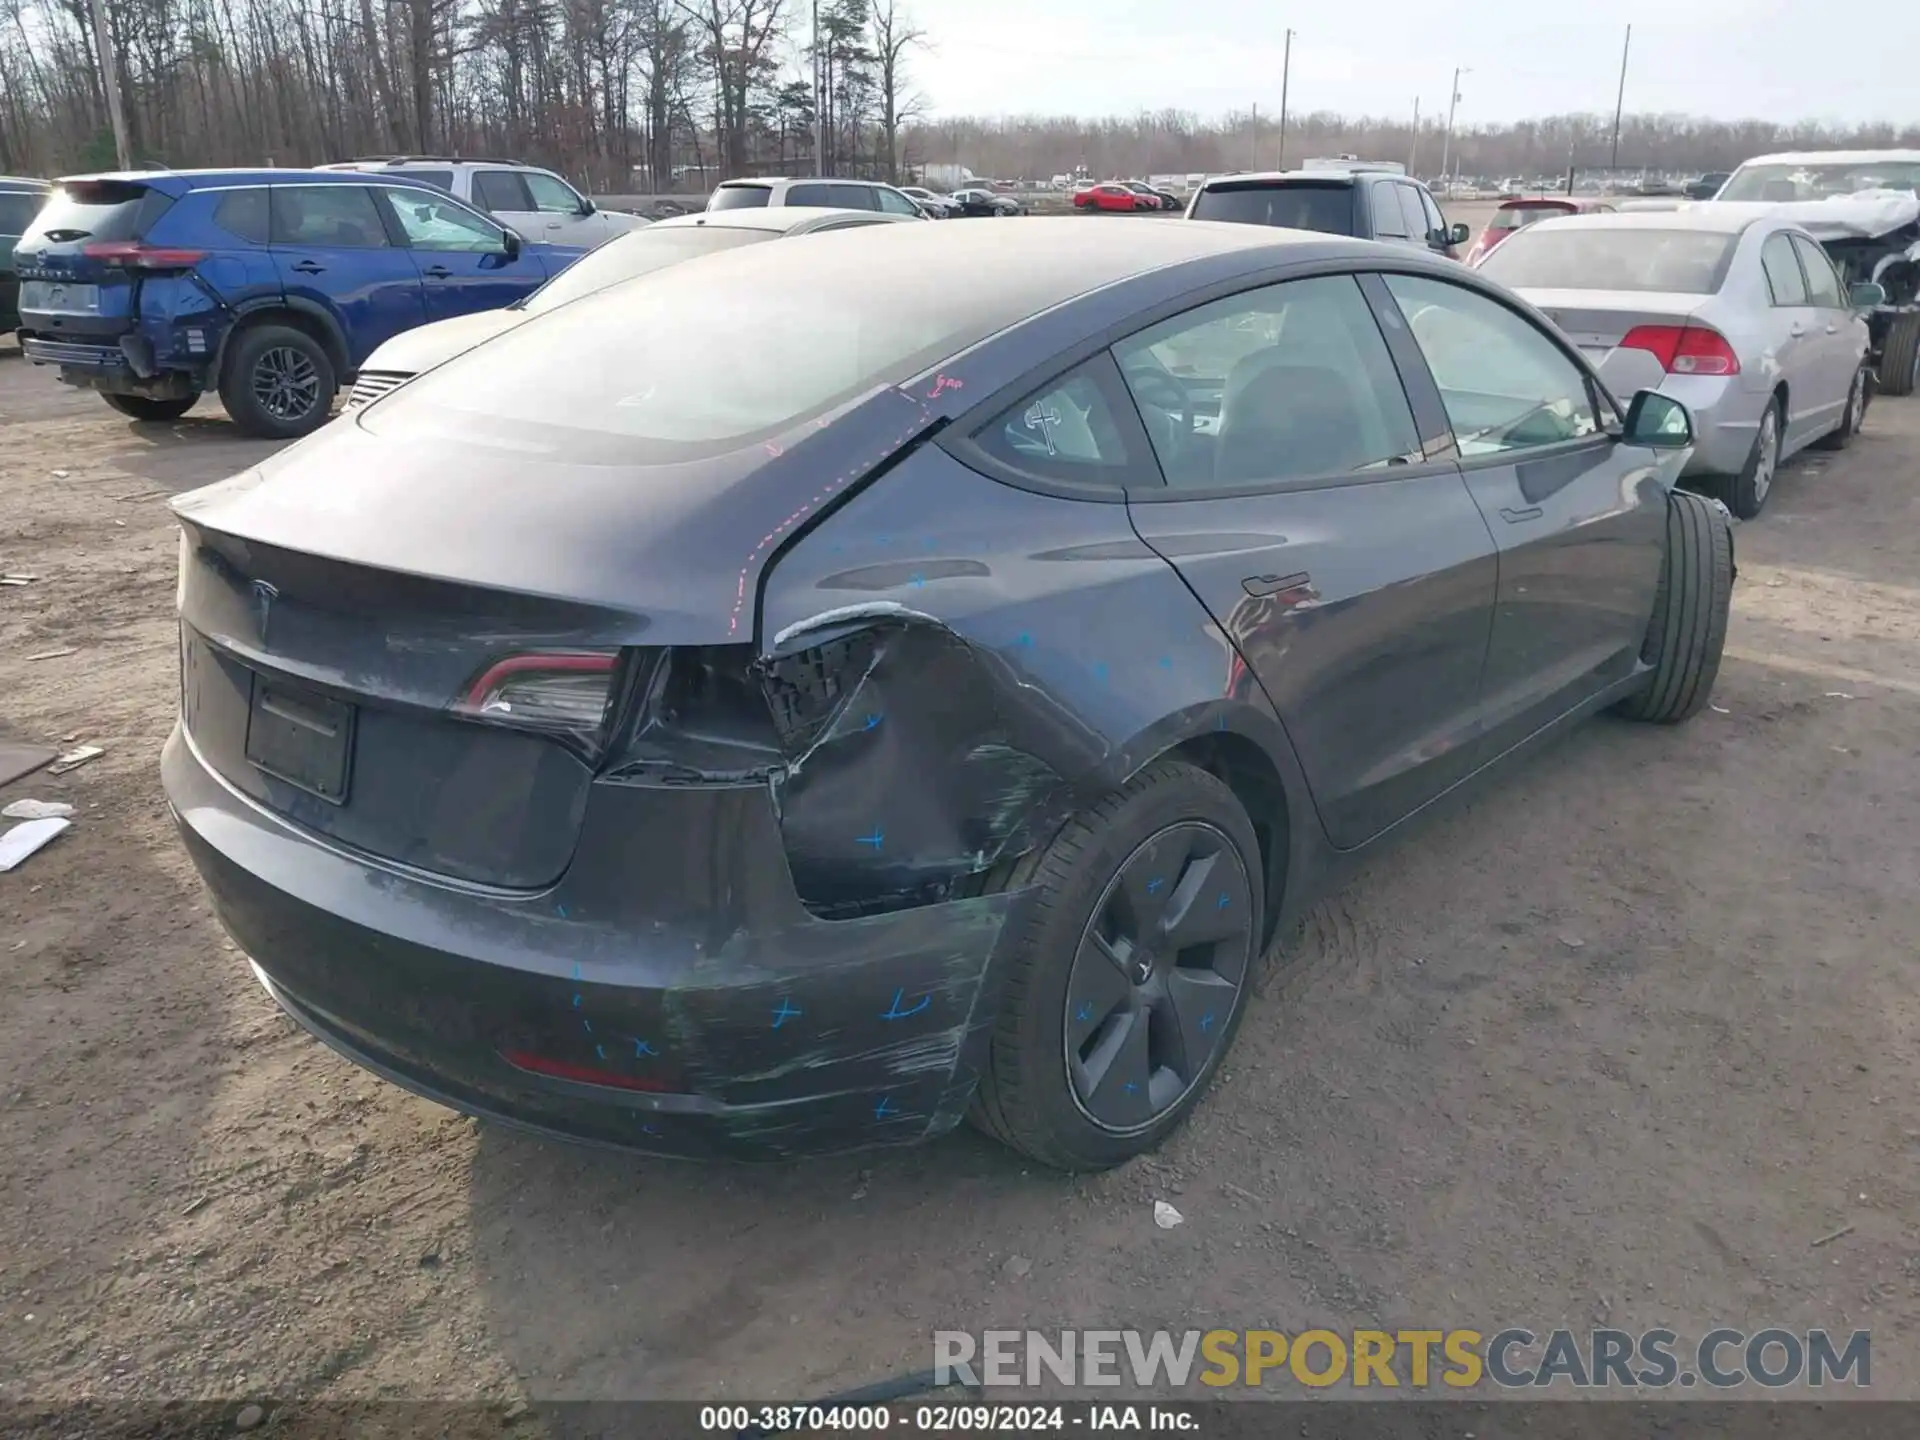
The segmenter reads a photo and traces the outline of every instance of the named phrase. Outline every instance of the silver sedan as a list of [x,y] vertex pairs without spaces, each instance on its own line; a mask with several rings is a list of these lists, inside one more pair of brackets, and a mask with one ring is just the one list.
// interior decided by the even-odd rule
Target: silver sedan
[[1694,416],[1695,450],[1685,475],[1704,481],[1742,520],[1755,517],[1765,504],[1781,461],[1808,445],[1844,446],[1861,425],[1868,397],[1868,328],[1857,307],[1873,304],[1872,285],[1846,291],[1822,248],[1805,230],[1757,207],[1718,205],[1655,213],[1590,214],[1543,221],[1515,233],[1477,267],[1544,311],[1591,359],[1617,397],[1652,388],[1684,403]]

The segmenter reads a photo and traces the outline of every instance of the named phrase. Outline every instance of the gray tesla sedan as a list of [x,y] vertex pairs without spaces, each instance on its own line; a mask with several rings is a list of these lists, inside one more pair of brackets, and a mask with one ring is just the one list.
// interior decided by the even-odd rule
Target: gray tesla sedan
[[[1726,511],[1671,487],[1692,440],[1684,406],[1648,392],[1620,413],[1578,350],[1524,302],[1457,265],[1361,241],[1210,223],[1090,230],[1065,217],[1002,227],[885,225],[814,244],[752,245],[628,281],[525,321],[236,478],[178,498],[183,715],[163,754],[165,791],[219,914],[271,996],[324,1042],[402,1085],[462,1110],[569,1136],[669,1153],[771,1156],[923,1139],[967,1116],[1047,1164],[1098,1169],[1155,1146],[1197,1103],[1247,1010],[1249,967],[1276,930],[1407,820],[1517,751],[1600,709],[1677,722],[1703,706],[1717,672],[1734,569]],[[1439,308],[1474,343],[1428,357],[1407,316]]]

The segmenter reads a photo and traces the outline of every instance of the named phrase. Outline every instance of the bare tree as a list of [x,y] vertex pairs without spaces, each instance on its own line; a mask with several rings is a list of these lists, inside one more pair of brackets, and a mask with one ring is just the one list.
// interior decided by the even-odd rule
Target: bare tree
[[899,183],[899,132],[902,124],[919,115],[921,107],[918,97],[907,92],[906,59],[908,50],[926,44],[925,33],[914,25],[897,0],[870,0],[870,17],[878,95],[881,156],[884,177],[892,183]]

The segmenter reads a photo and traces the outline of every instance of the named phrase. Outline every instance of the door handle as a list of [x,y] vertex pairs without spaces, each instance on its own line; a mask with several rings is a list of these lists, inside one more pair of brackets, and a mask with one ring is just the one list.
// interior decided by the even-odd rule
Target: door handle
[[1826,328],[1826,333],[1830,334],[1834,334],[1838,332],[1838,327],[1837,323],[1830,323]]
[[1510,507],[1503,507],[1500,512],[1503,519],[1511,523],[1521,523],[1541,518],[1544,513],[1542,508],[1538,506],[1534,506],[1521,509],[1517,509]]
[[1251,598],[1264,598],[1294,590],[1306,590],[1311,588],[1311,579],[1309,574],[1303,572],[1285,576],[1270,575],[1250,576],[1242,580],[1243,588]]
[[311,260],[303,260],[294,264],[290,268],[297,273],[311,275],[322,273],[327,268]]
[[1796,321],[1791,327],[1789,332],[1790,336],[1797,338],[1804,336],[1805,332],[1804,326]]
[[442,279],[450,278],[453,272],[442,265],[436,264],[426,269],[423,273],[427,278]]

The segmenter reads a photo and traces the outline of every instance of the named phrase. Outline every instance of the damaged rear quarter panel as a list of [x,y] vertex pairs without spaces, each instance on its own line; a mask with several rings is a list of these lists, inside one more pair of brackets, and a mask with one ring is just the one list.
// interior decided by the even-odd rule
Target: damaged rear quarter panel
[[[1172,569],[1136,537],[1123,502],[1059,498],[1008,487],[969,469],[937,447],[923,445],[779,558],[765,589],[759,631],[763,667],[775,692],[789,675],[813,685],[814,715],[790,732],[788,764],[772,780],[786,854],[802,899],[818,913],[943,899],[965,878],[1043,843],[1063,821],[1181,739],[1216,731],[1252,732],[1265,749],[1286,744],[1269,707],[1225,637]],[[831,696],[821,694],[821,669],[837,673]]]

